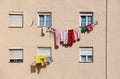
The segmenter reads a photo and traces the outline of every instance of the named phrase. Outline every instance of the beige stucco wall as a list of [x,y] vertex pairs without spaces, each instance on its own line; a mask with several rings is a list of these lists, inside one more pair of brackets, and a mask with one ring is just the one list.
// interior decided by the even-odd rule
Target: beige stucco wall
[[[98,0],[100,1],[93,0],[89,1],[83,0],[35,0],[1,0],[0,3],[0,14],[1,12],[0,19],[0,37],[1,35],[0,42],[1,46],[0,47],[0,54],[1,52],[0,59],[1,57],[0,63],[1,61],[0,70],[0,79],[105,79],[106,77],[105,60],[106,32],[106,8],[105,10],[106,5],[105,0]],[[82,11],[94,12],[94,20],[98,20],[98,24],[91,33],[83,33],[80,41],[75,43],[74,43],[72,47],[67,47],[60,46],[59,49],[55,49],[54,46],[54,38],[52,35],[51,38],[49,33],[48,33],[43,37],[41,37],[41,28],[37,28],[37,12],[52,12],[52,27],[54,27],[62,30],[75,28],[79,27],[79,12],[84,12]],[[46,68],[42,68],[39,74],[37,72],[35,73],[31,73],[31,71],[30,67],[32,63],[34,60],[34,56],[38,54],[37,49],[39,47],[50,47],[52,48],[52,52],[53,62],[50,63]],[[24,12],[24,24],[23,28],[9,28],[9,11],[20,11]],[[94,55],[94,62],[92,63],[79,63],[79,47],[85,47],[93,46],[94,48],[93,57]],[[22,63],[9,63],[9,48],[12,47],[23,47],[24,53],[24,62]],[[32,22],[33,19],[34,23],[33,26],[30,26]]]
[[119,69],[120,65],[120,61],[119,63],[120,55],[119,51],[120,47],[120,43],[119,45],[120,41],[119,43],[120,39],[120,32],[119,34],[120,30],[119,32],[120,27],[119,23],[120,19],[120,15],[119,17],[120,11],[120,3],[119,5],[120,1],[118,0],[116,0],[112,1],[114,0],[109,0],[109,4],[110,4],[108,7],[108,79],[120,79],[120,74],[119,76],[120,71],[120,67]]

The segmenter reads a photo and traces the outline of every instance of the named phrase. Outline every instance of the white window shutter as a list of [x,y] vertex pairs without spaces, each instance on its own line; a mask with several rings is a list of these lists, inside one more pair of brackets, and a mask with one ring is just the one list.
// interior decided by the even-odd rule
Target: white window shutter
[[38,48],[38,55],[42,56],[46,56],[46,62],[51,62],[51,48]]
[[10,50],[10,59],[23,59],[23,50],[11,49]]
[[15,26],[19,27],[23,26],[23,21],[22,21],[23,19],[23,15],[21,14],[10,14],[9,17],[9,25],[14,27]]
[[51,49],[52,48],[38,48],[38,55],[42,56],[51,57],[50,53]]
[[93,48],[80,48],[80,55],[92,55],[92,51],[93,53],[92,49]]

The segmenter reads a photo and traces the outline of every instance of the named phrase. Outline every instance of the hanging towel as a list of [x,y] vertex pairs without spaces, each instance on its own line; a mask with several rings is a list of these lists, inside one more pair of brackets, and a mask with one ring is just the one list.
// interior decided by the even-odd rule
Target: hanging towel
[[68,44],[70,45],[74,43],[75,42],[74,37],[74,30],[72,29],[73,30],[68,30]]
[[36,64],[40,63],[40,56],[36,56],[35,59]]
[[68,30],[64,30],[63,33],[63,44],[68,44]]
[[41,66],[43,66],[45,65],[46,57],[45,56],[36,56],[35,59],[36,64],[39,64],[40,62]]
[[63,42],[64,38],[64,31],[61,31],[61,35],[60,33],[61,37],[60,35],[60,41]]
[[44,56],[40,56],[40,60],[41,66],[44,66],[45,65],[46,57]]
[[82,26],[81,29],[81,31],[84,31],[82,32],[86,31],[86,26]]
[[77,36],[76,38],[78,41],[81,37],[81,32],[80,28],[76,28],[78,29],[75,29],[75,32]]
[[47,30],[47,28],[46,27],[42,27],[42,33],[45,34]]
[[77,33],[75,28],[74,31],[74,39],[75,41],[79,38],[77,38]]
[[93,30],[93,28],[92,24],[88,24],[86,27],[86,30],[89,32]]
[[55,32],[55,36],[56,46],[59,46],[60,44],[60,31],[56,29]]
[[81,32],[80,28],[77,28],[78,34],[78,39],[82,38],[81,37]]

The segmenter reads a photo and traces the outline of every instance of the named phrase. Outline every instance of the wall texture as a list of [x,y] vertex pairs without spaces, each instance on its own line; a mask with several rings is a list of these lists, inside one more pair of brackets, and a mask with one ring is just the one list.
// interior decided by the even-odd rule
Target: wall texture
[[120,65],[119,58],[120,58],[119,51],[120,47],[119,42],[120,38],[119,27],[120,15],[119,17],[120,11],[120,4],[119,6],[120,1],[118,0],[113,0],[115,1],[109,0],[108,5],[109,3],[108,8],[108,79],[119,79],[120,77],[119,72],[120,74],[120,68],[119,70]]
[[[105,79],[106,77],[106,61],[105,63],[106,47],[106,1],[104,0],[100,0],[98,1],[94,0],[88,1],[84,0],[34,0],[1,0],[0,3],[0,37],[1,35],[0,42],[1,46],[0,47],[0,54],[1,52],[0,59],[1,57],[0,63],[1,61],[0,70],[0,79]],[[94,14],[94,20],[98,20],[98,24],[91,33],[82,33],[80,41],[75,43],[70,47],[65,47],[61,45],[59,49],[55,49],[54,46],[54,35],[50,36],[49,32],[43,37],[41,37],[41,28],[37,28],[37,12],[52,12],[52,27],[57,28],[62,30],[75,28],[79,27],[79,12],[93,12]],[[117,0],[113,0],[115,1],[110,0],[109,3],[109,11],[108,18],[109,16],[108,25],[108,40],[108,52],[108,79],[119,79],[119,64],[117,60],[119,59],[118,51],[119,47],[118,40],[119,42],[119,35],[118,22],[120,19],[116,14],[120,14],[120,11],[118,11],[119,7],[119,1]],[[33,73],[31,71],[31,64],[32,64],[34,60],[34,55],[35,57],[38,53],[37,48],[40,47],[50,47],[52,48],[52,52],[53,62],[50,63],[46,68],[42,68],[38,74],[37,72]],[[22,11],[24,15],[24,24],[23,28],[9,28],[9,11]],[[23,47],[24,53],[24,62],[22,63],[9,63],[9,48],[12,47]],[[89,46],[94,48],[93,54],[94,58],[94,62],[92,63],[79,63],[79,47],[89,47]],[[34,23],[31,27],[32,19]]]

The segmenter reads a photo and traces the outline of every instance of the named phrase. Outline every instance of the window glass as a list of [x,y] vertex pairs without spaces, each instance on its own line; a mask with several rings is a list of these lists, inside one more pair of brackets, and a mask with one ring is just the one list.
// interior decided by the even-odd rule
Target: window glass
[[86,56],[83,56],[82,54],[81,58],[81,62],[86,62]]
[[92,16],[88,16],[88,24],[92,24],[93,20],[92,22]]
[[88,56],[88,62],[92,62],[93,57],[92,56]]
[[46,15],[46,26],[51,26],[51,16],[50,15]]
[[44,15],[39,15],[40,17],[39,16],[40,20],[40,26],[44,26]]
[[43,27],[50,27],[51,25],[51,12],[38,12],[39,17],[38,20],[38,26]]
[[85,27],[86,25],[86,16],[81,16],[81,27]]
[[79,23],[81,27],[85,27],[86,25],[94,23],[93,22],[93,12],[80,12],[80,23]]

